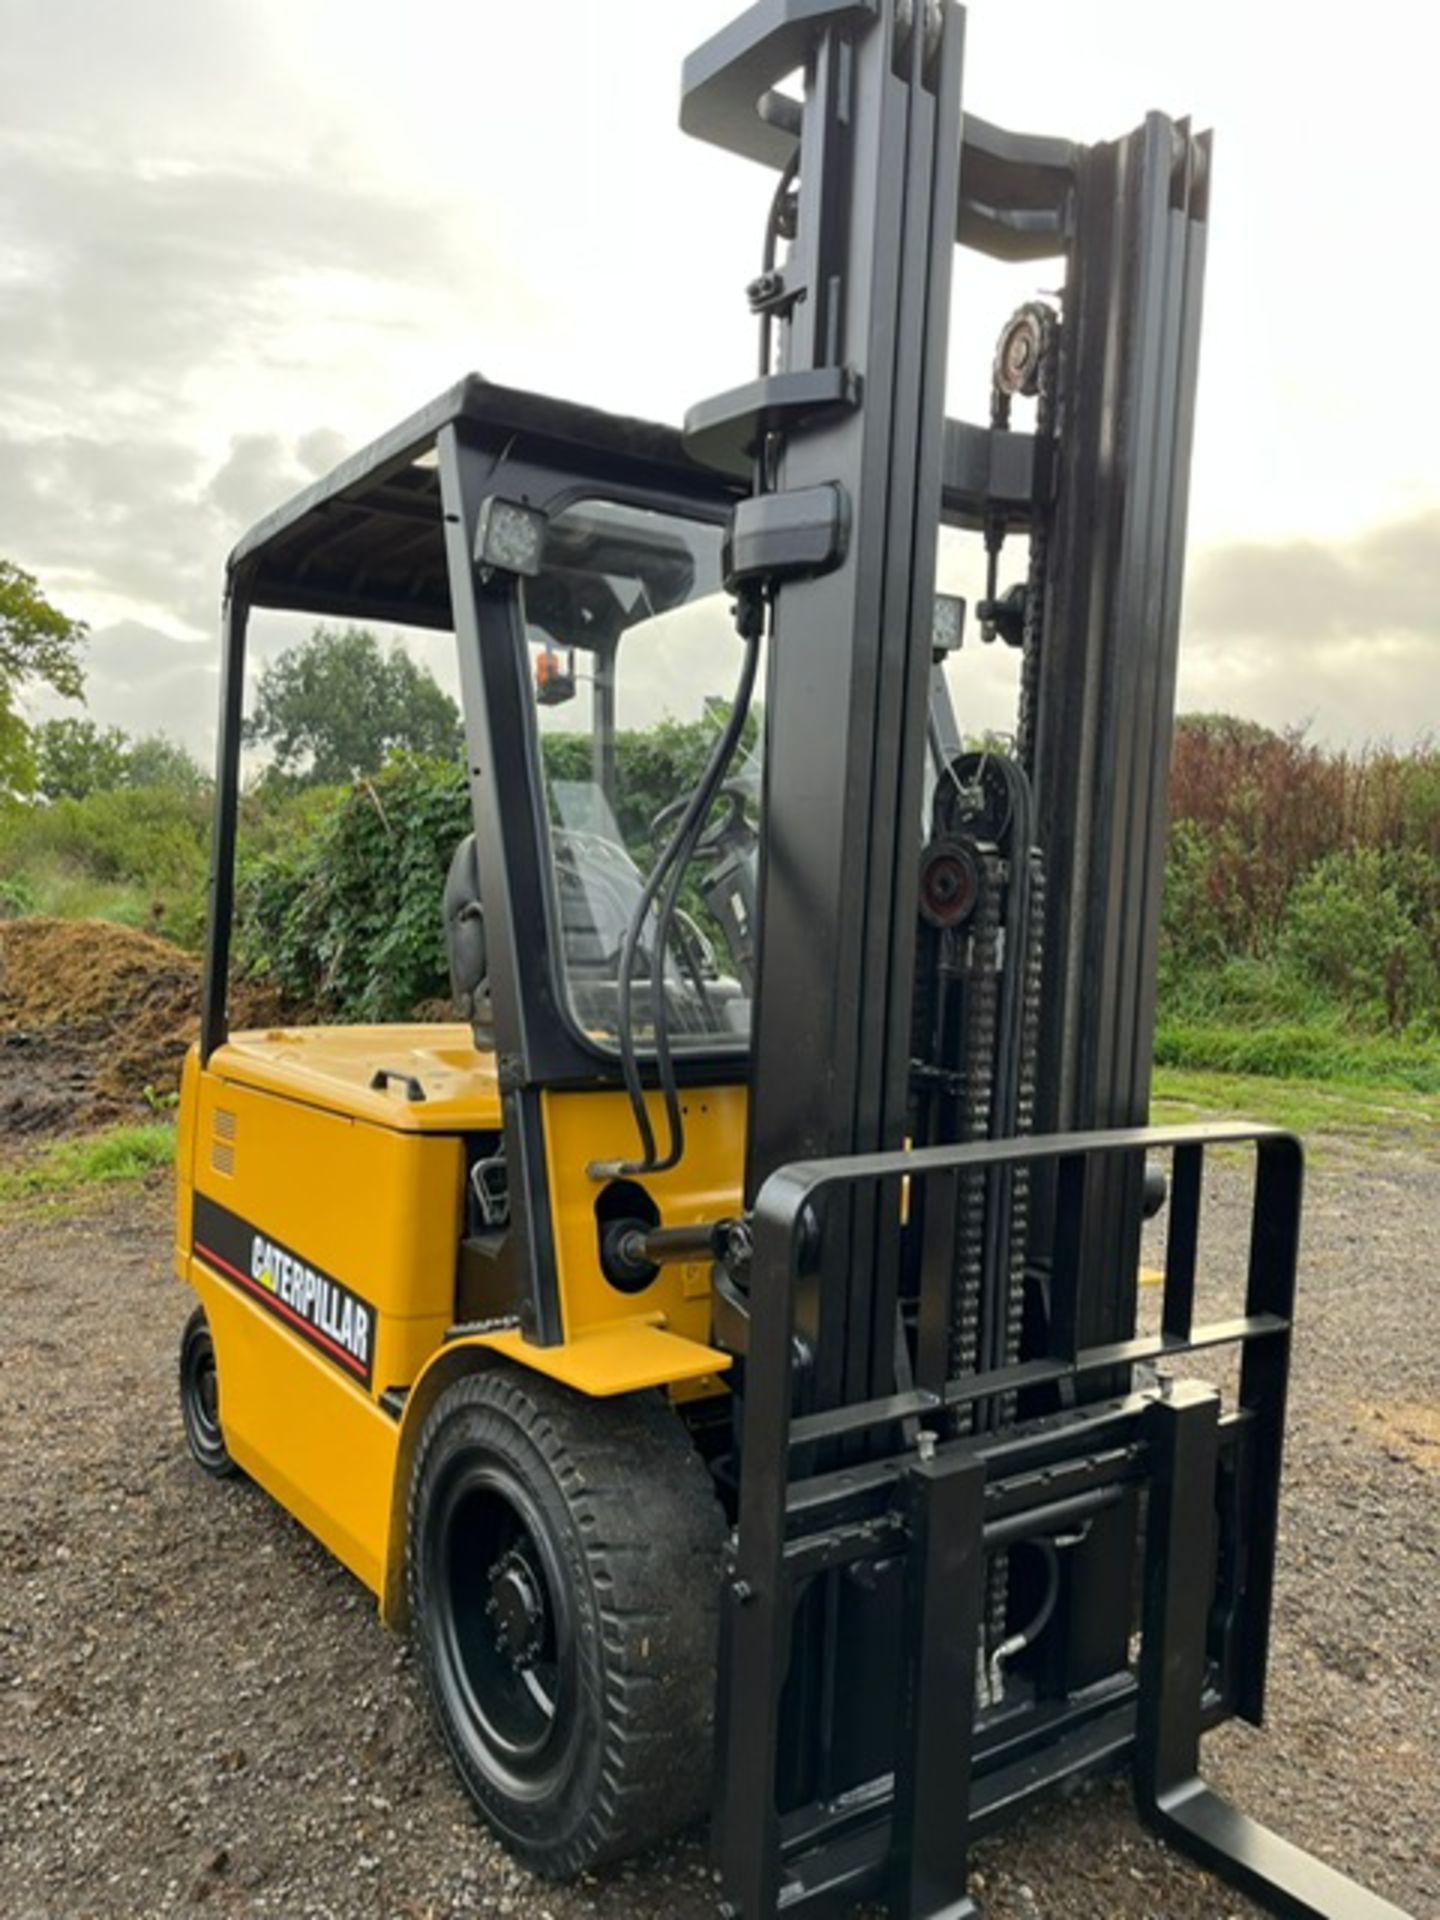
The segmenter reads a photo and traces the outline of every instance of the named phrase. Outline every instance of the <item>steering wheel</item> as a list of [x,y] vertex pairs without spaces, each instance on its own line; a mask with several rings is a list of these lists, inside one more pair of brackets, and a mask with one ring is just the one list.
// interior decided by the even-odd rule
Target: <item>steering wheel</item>
[[[695,846],[695,855],[715,859],[733,846],[745,846],[755,835],[746,814],[746,803],[750,796],[746,787],[736,782],[725,782],[718,790],[715,804],[724,803],[718,813],[713,810]],[[665,829],[680,817],[690,802],[690,794],[673,801],[656,813],[650,824],[651,841],[657,844],[665,837]]]

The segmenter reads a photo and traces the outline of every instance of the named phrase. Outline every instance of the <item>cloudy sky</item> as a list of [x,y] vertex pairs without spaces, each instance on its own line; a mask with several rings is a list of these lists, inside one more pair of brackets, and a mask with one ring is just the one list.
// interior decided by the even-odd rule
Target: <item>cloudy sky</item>
[[[663,420],[748,374],[754,347],[740,289],[753,270],[768,177],[677,134],[674,120],[683,53],[737,10],[733,0],[408,0],[0,0],[0,549],[92,625],[90,710],[132,729],[163,727],[204,753],[213,737],[216,602],[225,551],[253,519],[467,370]],[[1182,674],[1182,702],[1311,725],[1324,738],[1411,737],[1440,714],[1440,394],[1429,337],[1439,293],[1430,145],[1437,32],[1424,10],[1393,0],[1330,15],[1298,1],[972,0],[967,98],[987,118],[1091,140],[1127,129],[1152,105],[1216,126],[1218,144]],[[1034,280],[982,271],[957,283],[954,404],[977,411],[995,330]],[[966,724],[1003,724],[1002,664],[979,652],[964,663]],[[273,620],[256,634],[261,657],[295,634]]]

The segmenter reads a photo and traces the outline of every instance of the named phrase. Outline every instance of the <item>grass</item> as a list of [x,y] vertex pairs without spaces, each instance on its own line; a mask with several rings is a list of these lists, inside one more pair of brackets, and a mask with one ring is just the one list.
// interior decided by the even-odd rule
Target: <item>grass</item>
[[0,894],[0,912],[7,906],[12,913],[76,920],[100,920],[162,935],[194,949],[199,944],[203,923],[199,896],[193,892],[96,877],[61,859],[46,859],[7,879],[9,884]]
[[1238,1118],[1282,1126],[1304,1136],[1344,1136],[1374,1144],[1405,1144],[1440,1151],[1440,1093],[1377,1081],[1299,1078],[1276,1075],[1241,1074],[1163,1066],[1156,1066],[1151,1117],[1156,1125],[1214,1118]]
[[[1157,1066],[1150,1118],[1154,1124],[1176,1124],[1209,1119],[1241,1119],[1282,1126],[1312,1140],[1339,1137],[1375,1146],[1396,1145],[1440,1154],[1440,1093],[1381,1083],[1307,1079]],[[173,1164],[176,1131],[170,1120],[112,1127],[87,1136],[59,1141],[0,1165],[0,1217],[60,1217],[95,1199],[97,1189],[139,1183]]]
[[1232,1076],[1271,1077],[1293,1082],[1344,1083],[1358,1087],[1404,1089],[1420,1095],[1440,1096],[1440,1042],[1429,1036],[1394,1036],[1369,1033],[1332,1011],[1324,1018],[1282,1023],[1258,1019],[1247,1022],[1189,1021],[1162,1017],[1156,1036],[1156,1067]]
[[140,1182],[153,1173],[172,1166],[175,1149],[175,1128],[168,1120],[109,1128],[88,1136],[56,1142],[25,1158],[0,1166],[0,1213],[15,1214],[39,1211],[52,1214],[67,1211],[96,1188]]
[[1307,1003],[1305,995],[1279,977],[1273,967],[1233,963],[1215,992],[1220,1003],[1245,987],[1272,1001],[1268,1016],[1261,1006],[1201,1009],[1192,990],[1184,1013],[1173,1005],[1158,1023],[1152,1116],[1159,1122],[1219,1117],[1246,1118],[1281,1126],[1314,1139],[1343,1135],[1360,1142],[1440,1149],[1440,1039],[1430,1032],[1387,1033],[1374,1031],[1330,1004]]

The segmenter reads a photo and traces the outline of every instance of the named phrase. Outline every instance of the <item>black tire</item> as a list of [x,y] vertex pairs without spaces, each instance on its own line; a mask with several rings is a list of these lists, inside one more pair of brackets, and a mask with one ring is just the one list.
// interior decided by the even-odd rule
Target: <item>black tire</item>
[[197,1307],[188,1319],[182,1336],[179,1358],[180,1400],[186,1440],[192,1456],[204,1472],[221,1479],[237,1476],[240,1471],[226,1449],[220,1420],[218,1378],[213,1343],[203,1308]]
[[426,1422],[417,1451],[409,1499],[407,1569],[411,1625],[445,1741],[463,1782],[488,1824],[523,1864],[548,1877],[565,1878],[641,1850],[681,1828],[708,1806],[712,1782],[718,1593],[725,1524],[706,1471],[677,1415],[659,1393],[592,1402],[519,1369],[501,1365],[456,1382],[441,1395]]

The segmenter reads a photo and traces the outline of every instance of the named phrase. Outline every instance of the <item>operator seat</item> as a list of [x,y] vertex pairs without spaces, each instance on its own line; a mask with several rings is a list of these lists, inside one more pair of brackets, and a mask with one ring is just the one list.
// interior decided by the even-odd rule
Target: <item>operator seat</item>
[[[626,849],[603,835],[555,829],[552,842],[561,939],[574,1013],[583,1027],[612,1034],[618,1031],[619,971],[622,948],[645,883]],[[470,1021],[477,1047],[491,1051],[494,1040],[481,874],[474,832],[461,839],[451,860],[444,888],[443,913],[452,995],[460,1012]],[[719,877],[725,882],[725,904],[713,903],[740,956],[746,984],[717,975],[698,987],[668,969],[666,992],[672,1024],[677,1031],[704,1031],[712,1027],[718,1007],[732,1030],[743,1033],[748,1028],[755,883],[753,850],[735,850],[727,859]],[[648,957],[640,969],[642,983],[649,979]],[[642,1006],[649,988],[643,984],[637,997]],[[735,905],[737,891],[749,906]]]
[[[561,936],[567,967],[584,1015],[613,1026],[619,953],[644,881],[625,852],[603,837],[557,831],[554,836]],[[494,1046],[481,872],[474,832],[461,839],[450,862],[443,895],[443,913],[452,995],[460,1012],[471,1021],[478,1047]]]
[[477,1047],[493,1047],[492,1015],[488,981],[488,963],[480,869],[474,832],[461,839],[451,860],[444,888],[443,912],[452,994],[462,1014],[471,1021]]

